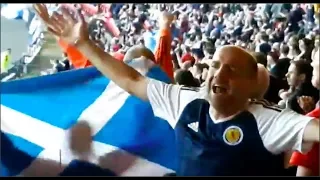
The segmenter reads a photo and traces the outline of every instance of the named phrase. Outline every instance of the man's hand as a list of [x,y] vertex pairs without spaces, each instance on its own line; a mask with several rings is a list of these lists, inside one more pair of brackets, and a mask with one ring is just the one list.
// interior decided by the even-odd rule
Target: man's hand
[[279,92],[279,97],[283,100],[287,100],[291,93],[289,90],[287,90],[281,89]]
[[77,155],[81,157],[85,157],[89,154],[90,154],[92,146],[92,130],[89,124],[85,121],[81,121],[71,128],[69,135],[70,140],[69,141],[69,146],[72,152]]
[[48,13],[48,10],[45,4],[34,4],[33,7],[40,18],[45,24],[48,24],[50,21],[50,17]]
[[74,44],[74,45],[78,42],[86,41],[89,39],[89,35],[87,25],[81,12],[79,12],[80,10],[73,12],[64,8],[61,9],[62,13],[62,14],[57,13],[59,12],[53,12],[52,16],[50,18],[48,12],[48,11],[45,5],[43,4],[35,4],[34,7],[36,11],[39,16],[43,21],[48,28],[48,31],[64,41],[70,44]]
[[160,23],[159,21],[160,28],[166,28],[170,27],[171,24],[174,18],[174,17],[171,13],[167,12],[163,12],[160,17]]
[[48,16],[48,12],[44,4],[35,4],[34,7],[39,15],[43,20],[48,28],[48,30],[59,38],[63,41],[72,45],[76,45],[77,48],[84,56],[88,57],[92,64],[104,75],[110,79],[120,87],[129,93],[134,95],[144,100],[148,100],[147,91],[148,79],[143,76],[137,71],[124,63],[119,61],[112,56],[108,53],[104,52],[104,49],[97,46],[95,42],[89,39],[88,28],[83,16],[79,11],[73,12],[62,8],[62,14],[55,12],[53,14],[49,19]]
[[313,110],[315,106],[315,103],[313,98],[309,96],[302,96],[298,98],[297,101],[301,109],[306,113],[307,113]]

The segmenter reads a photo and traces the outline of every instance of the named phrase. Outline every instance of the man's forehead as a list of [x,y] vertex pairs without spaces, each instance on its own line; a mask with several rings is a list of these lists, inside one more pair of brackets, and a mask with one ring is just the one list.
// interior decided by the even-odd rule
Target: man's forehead
[[253,57],[247,51],[239,47],[235,46],[224,46],[219,48],[218,48],[216,52],[214,54],[212,60],[215,61],[223,61],[221,60],[233,61],[233,59],[234,59],[238,60],[234,62],[244,62],[240,60],[243,59],[247,59]]

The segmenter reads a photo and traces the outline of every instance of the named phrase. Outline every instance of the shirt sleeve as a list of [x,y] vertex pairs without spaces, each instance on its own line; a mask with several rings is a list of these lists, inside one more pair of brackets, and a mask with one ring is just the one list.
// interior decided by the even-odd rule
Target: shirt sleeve
[[156,46],[155,54],[155,58],[156,62],[166,73],[172,80],[173,78],[173,65],[171,55],[170,53],[171,49],[171,33],[169,29],[161,29],[159,32],[159,39]]
[[305,155],[298,152],[294,152],[291,157],[290,162],[291,165],[300,166],[302,166],[312,170],[313,171],[315,171],[315,173],[319,171],[319,144],[314,144],[311,150],[306,154]]
[[65,42],[60,39],[58,39],[58,43],[61,48],[64,52],[68,52],[67,51],[69,47],[69,45]]
[[180,116],[184,108],[192,101],[199,97],[198,88],[187,88],[177,85],[169,84],[153,79],[149,79],[147,90],[148,99],[152,107],[155,116],[162,118],[164,120],[168,121],[170,125],[174,128],[177,123]]
[[278,154],[284,152],[292,150],[297,151],[302,153],[306,153],[312,148],[312,143],[302,141],[305,128],[310,121],[314,118],[298,114],[293,111],[288,109],[282,110],[274,106],[270,106],[265,104],[261,104],[251,109],[251,111],[254,115],[257,122],[258,128],[265,147],[274,154]]

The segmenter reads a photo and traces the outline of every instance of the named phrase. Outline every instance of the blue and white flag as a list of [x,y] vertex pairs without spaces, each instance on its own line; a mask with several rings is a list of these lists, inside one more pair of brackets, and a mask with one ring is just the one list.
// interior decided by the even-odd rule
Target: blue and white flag
[[[155,53],[159,39],[160,33],[159,35],[160,31],[158,30],[154,30],[152,31],[148,31],[143,34],[143,36],[146,48],[147,48],[153,52],[154,53]],[[176,38],[179,38],[179,29],[175,28],[174,30],[173,28],[171,32],[172,36],[172,40]]]
[[[167,122],[154,116],[151,106],[148,102],[143,101],[127,93],[101,74],[92,66],[91,68],[76,70],[45,76],[2,83],[1,84],[1,176],[109,176],[160,176],[174,171],[177,164],[174,132]],[[85,160],[71,152],[68,143],[68,130],[79,121],[87,121],[91,127],[93,134],[92,150]],[[148,76],[163,81],[169,81],[169,79],[157,66],[144,73]]]
[[143,35],[146,48],[147,48],[153,52],[154,53],[155,53],[157,42],[158,44],[157,39],[158,31],[154,31],[152,32],[148,31],[143,34],[145,35]]

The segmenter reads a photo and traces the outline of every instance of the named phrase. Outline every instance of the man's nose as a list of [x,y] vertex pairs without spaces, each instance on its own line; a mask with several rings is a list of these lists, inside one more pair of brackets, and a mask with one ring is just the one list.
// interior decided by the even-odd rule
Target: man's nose
[[285,77],[288,78],[289,78],[290,74],[288,73],[286,73]]
[[214,74],[214,78],[217,79],[223,80],[227,77],[228,71],[227,73],[227,68],[226,68],[222,66],[217,70],[216,70]]

